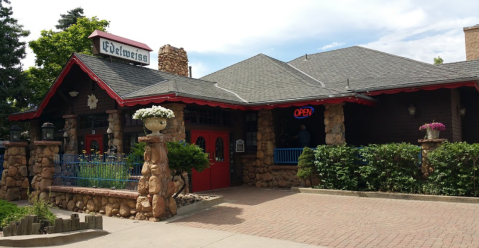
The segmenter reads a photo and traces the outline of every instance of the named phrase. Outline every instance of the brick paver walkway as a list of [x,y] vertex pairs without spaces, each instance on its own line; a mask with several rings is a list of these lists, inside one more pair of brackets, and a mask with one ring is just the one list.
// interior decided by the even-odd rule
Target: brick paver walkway
[[479,247],[479,205],[475,204],[431,202],[382,199],[306,194],[295,194],[288,191],[276,189],[259,189],[252,187],[243,186],[208,192],[212,194],[223,195],[226,202],[212,209],[178,220],[174,224],[240,233],[330,247],[376,247],[380,248],[391,247],[448,247],[468,247],[475,248]]

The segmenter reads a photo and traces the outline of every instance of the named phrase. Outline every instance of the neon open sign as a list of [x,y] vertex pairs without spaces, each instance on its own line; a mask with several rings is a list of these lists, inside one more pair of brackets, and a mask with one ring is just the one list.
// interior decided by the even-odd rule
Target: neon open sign
[[299,108],[294,111],[294,116],[295,118],[300,119],[306,118],[312,115],[314,111],[314,108],[310,106],[307,106]]

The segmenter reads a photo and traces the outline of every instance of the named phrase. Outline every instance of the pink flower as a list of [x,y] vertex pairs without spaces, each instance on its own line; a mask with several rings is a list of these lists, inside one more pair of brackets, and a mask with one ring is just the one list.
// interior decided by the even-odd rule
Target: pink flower
[[419,130],[425,130],[430,129],[434,130],[443,131],[445,130],[445,125],[441,123],[432,121],[434,122],[430,123],[428,123],[423,125],[419,127]]

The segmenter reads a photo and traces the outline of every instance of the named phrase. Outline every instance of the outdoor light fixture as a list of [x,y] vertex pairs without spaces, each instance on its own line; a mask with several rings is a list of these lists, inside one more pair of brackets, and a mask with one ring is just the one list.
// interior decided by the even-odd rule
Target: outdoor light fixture
[[412,116],[414,116],[416,112],[416,109],[414,105],[410,104],[410,106],[408,108],[409,114]]
[[41,128],[42,128],[42,140],[53,140],[54,132],[54,128],[55,128],[53,124],[48,122],[47,122],[43,124]]
[[10,142],[20,142],[21,140],[21,130],[19,126],[15,125],[12,125],[10,129]]
[[458,111],[460,112],[458,113],[462,116],[460,117],[464,117],[466,113],[466,108],[462,106],[461,106]]
[[108,139],[111,140],[113,139],[113,132],[110,127],[107,129]]
[[65,145],[68,141],[68,134],[66,130],[63,135]]

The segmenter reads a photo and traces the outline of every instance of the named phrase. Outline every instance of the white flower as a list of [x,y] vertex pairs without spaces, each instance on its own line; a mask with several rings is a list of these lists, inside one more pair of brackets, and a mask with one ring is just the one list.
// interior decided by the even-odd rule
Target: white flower
[[145,118],[152,117],[156,117],[171,118],[175,117],[173,111],[169,109],[159,106],[154,106],[154,105],[150,108],[146,108],[140,109],[135,112],[133,116],[133,119],[137,119],[144,120]]
[[89,109],[96,109],[98,100],[94,94],[90,95],[88,95],[88,101],[87,105],[91,108]]

